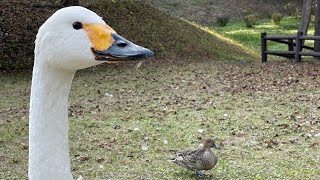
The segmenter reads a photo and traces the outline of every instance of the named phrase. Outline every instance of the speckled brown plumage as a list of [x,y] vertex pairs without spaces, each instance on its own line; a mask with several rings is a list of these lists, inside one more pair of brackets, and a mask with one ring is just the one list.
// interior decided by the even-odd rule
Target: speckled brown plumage
[[203,141],[203,145],[201,148],[194,150],[185,150],[176,152],[175,157],[170,160],[180,166],[193,171],[199,176],[203,176],[205,174],[201,173],[201,170],[209,170],[211,169],[217,164],[218,160],[217,156],[211,151],[211,148],[215,148],[218,149],[213,140],[211,139],[206,139]]

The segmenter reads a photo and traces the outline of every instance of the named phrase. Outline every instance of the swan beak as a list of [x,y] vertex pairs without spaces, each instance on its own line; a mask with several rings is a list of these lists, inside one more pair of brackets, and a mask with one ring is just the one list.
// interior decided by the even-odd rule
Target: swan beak
[[106,61],[110,63],[115,62],[116,62],[145,59],[154,57],[154,53],[150,50],[146,48],[137,45],[131,42],[119,35],[115,33],[112,33],[111,35],[113,39],[114,40],[112,44],[108,49],[104,50],[97,50],[93,48],[92,47],[92,51],[95,55],[97,61]]

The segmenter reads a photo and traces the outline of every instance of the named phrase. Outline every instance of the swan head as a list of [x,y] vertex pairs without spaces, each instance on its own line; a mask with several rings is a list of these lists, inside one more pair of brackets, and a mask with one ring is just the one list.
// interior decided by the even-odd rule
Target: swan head
[[153,52],[147,49],[137,45],[127,40],[116,33],[111,27],[106,24],[102,18],[95,13],[85,8],[78,6],[74,6],[61,9],[54,13],[40,28],[38,32],[35,44],[35,63],[41,63],[41,64],[58,68],[74,70],[81,69],[100,64],[104,62],[113,63],[138,59],[149,58],[154,56]]

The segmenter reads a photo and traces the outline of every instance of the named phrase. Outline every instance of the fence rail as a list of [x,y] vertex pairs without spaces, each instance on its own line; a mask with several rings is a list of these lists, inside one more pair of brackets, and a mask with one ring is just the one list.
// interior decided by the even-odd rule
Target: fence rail
[[[311,47],[303,44],[304,40],[320,40],[320,36],[304,36],[302,32],[298,32],[296,36],[269,36],[268,37],[266,33],[261,33],[261,58],[262,62],[267,62],[268,53],[269,55],[273,55],[280,56],[290,58],[295,58],[295,62],[301,62],[301,57],[304,56],[309,56],[320,57],[320,52],[303,52],[303,49],[306,49],[314,51],[314,47]],[[289,45],[288,46],[288,51],[281,50],[268,50],[267,47],[267,40],[280,43]]]

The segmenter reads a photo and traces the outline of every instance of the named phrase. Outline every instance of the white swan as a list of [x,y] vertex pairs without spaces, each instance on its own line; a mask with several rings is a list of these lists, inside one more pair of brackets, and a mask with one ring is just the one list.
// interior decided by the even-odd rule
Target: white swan
[[70,168],[68,136],[68,98],[71,85],[76,70],[96,65],[101,63],[153,57],[153,52],[145,48],[136,45],[120,36],[110,27],[95,13],[83,7],[76,6],[61,9],[52,15],[40,28],[38,32],[35,47],[35,58],[32,81],[30,104],[29,129],[29,168],[28,173],[29,179],[34,180],[54,179],[59,180],[73,179]]

